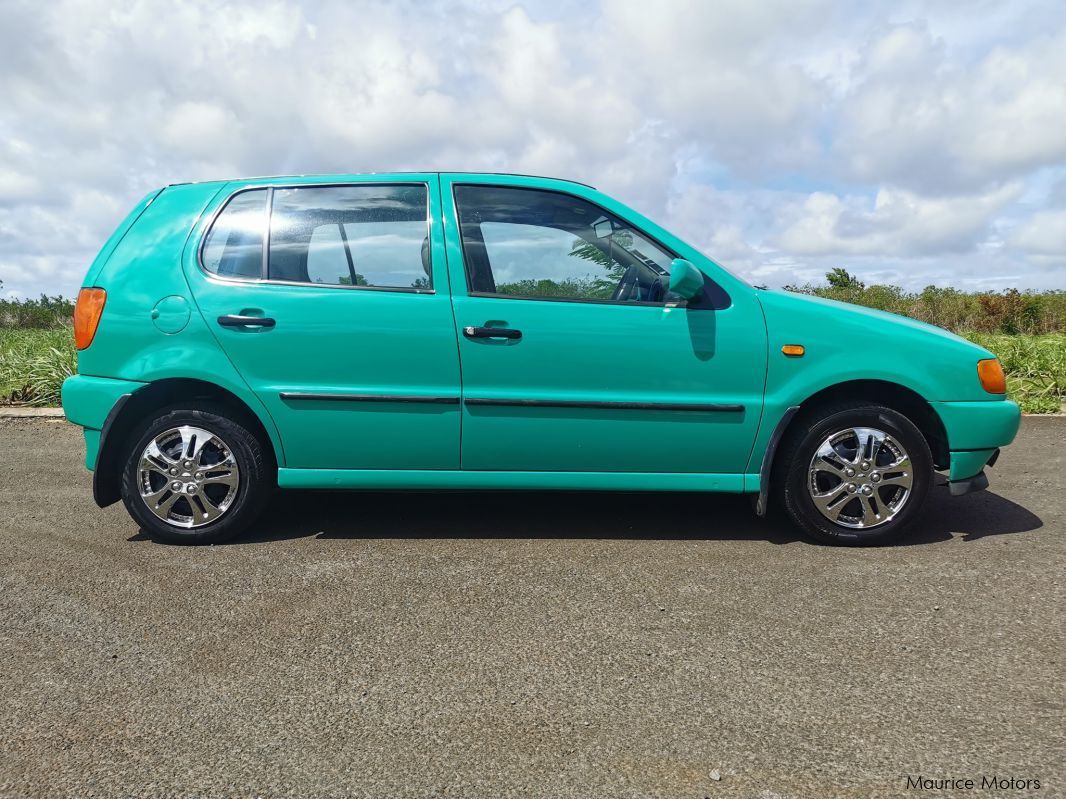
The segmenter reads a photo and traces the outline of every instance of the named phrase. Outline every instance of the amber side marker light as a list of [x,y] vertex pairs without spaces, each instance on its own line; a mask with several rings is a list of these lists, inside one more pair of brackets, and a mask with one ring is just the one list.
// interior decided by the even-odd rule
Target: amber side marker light
[[985,391],[996,394],[1006,394],[1006,384],[1004,371],[998,359],[983,359],[978,361],[977,369],[980,382]]
[[805,348],[803,345],[787,344],[782,346],[781,350],[784,355],[791,357],[802,357],[805,353]]
[[74,311],[74,331],[75,345],[78,350],[83,350],[89,347],[95,335],[106,300],[106,291],[99,288],[82,288],[79,292]]

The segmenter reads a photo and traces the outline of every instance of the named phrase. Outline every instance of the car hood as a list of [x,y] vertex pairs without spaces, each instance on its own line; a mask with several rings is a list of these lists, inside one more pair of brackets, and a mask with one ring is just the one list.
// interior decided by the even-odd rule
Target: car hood
[[894,332],[921,339],[932,345],[939,343],[953,349],[962,349],[988,358],[995,357],[992,353],[968,340],[937,326],[893,313],[839,301],[782,290],[782,291],[760,291],[760,298],[765,307],[771,306],[777,314],[789,315],[794,312],[800,316],[806,316],[814,312],[829,328],[840,327],[842,331],[858,324],[864,327],[873,326],[890,336]]

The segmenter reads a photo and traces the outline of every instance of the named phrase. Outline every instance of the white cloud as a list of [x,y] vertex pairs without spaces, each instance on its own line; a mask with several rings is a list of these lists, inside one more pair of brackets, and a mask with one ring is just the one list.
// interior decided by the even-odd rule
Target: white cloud
[[809,196],[800,210],[798,218],[782,231],[778,242],[781,249],[800,255],[927,255],[971,250],[983,238],[993,214],[1019,195],[1021,188],[1018,184],[1010,184],[983,194],[927,198],[905,190],[885,188],[878,191],[872,203],[861,197],[839,197],[834,194],[818,192]]
[[942,280],[987,285],[1064,285],[1061,198],[1045,184],[1066,169],[1066,22],[1054,2],[944,4],[911,0],[843,5],[822,0],[781,4],[764,0],[574,3],[450,2],[301,2],[110,0],[10,1],[0,4],[0,276],[5,290],[74,292],[92,256],[131,205],[151,187],[171,182],[249,174],[445,169],[504,170],[552,174],[590,182],[669,225],[727,266],[761,283],[815,279],[830,266],[845,265],[916,286]]
[[1025,252],[1040,255],[1057,257],[1060,262],[1066,262],[1066,209],[1039,211],[1015,231],[1011,238],[1011,245]]
[[944,41],[934,39],[922,23],[892,27],[873,39],[856,71],[860,78],[840,101],[840,130],[832,148],[848,175],[863,181],[886,182],[932,193],[972,190],[1020,176],[1037,166],[1066,160],[1066,84],[1061,77],[1066,71],[1066,33],[1060,20],[1057,28],[1020,46],[996,46],[970,63],[949,57]]

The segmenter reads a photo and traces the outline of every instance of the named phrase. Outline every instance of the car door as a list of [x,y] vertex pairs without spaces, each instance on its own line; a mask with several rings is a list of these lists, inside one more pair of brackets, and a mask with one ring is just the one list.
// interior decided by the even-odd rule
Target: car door
[[[442,185],[447,247],[463,379],[462,467],[466,470],[742,474],[754,441],[761,411],[766,361],[766,327],[753,292],[725,273],[712,280],[713,263],[645,220],[639,226],[625,220],[632,212],[591,189],[568,183],[496,176],[443,175]],[[703,295],[686,304],[666,292],[670,262],[679,255],[695,262],[708,276]],[[721,483],[739,489],[741,479]]]
[[277,182],[227,188],[219,201],[217,214],[191,239],[186,255],[186,270],[196,302],[225,353],[271,413],[279,431],[288,468],[369,469],[457,469],[459,465],[459,369],[440,230],[439,184],[435,176],[406,175],[401,178],[358,178],[343,184]]

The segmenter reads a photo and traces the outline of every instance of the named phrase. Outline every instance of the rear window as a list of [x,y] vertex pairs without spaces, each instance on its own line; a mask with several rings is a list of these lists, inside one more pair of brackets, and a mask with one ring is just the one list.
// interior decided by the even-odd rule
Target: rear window
[[432,290],[428,216],[428,193],[425,184],[403,185],[376,185],[283,187],[244,191],[233,196],[219,214],[205,240],[202,257],[205,271],[223,277],[324,285],[417,290]]

